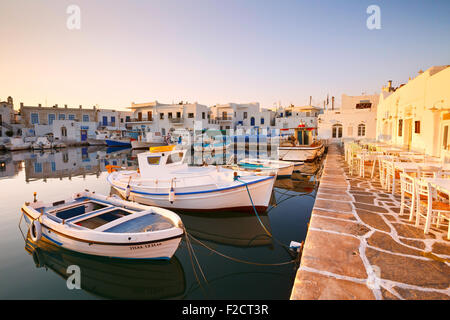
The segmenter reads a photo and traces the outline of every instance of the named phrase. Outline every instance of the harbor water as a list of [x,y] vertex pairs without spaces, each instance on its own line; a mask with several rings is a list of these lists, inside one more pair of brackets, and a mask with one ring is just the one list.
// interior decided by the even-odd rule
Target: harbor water
[[[302,242],[306,236],[307,226],[314,202],[321,166],[320,161],[306,164],[289,179],[278,179],[275,184],[269,209],[258,218],[254,213],[227,212],[193,213],[179,213],[191,238],[192,253],[184,238],[172,259],[168,261],[136,261],[95,257],[72,252],[46,243],[39,244],[37,249],[31,250],[26,244],[28,227],[20,219],[20,209],[24,202],[33,200],[33,192],[37,192],[38,199],[49,202],[64,199],[81,190],[87,189],[103,194],[109,194],[113,191],[106,181],[107,174],[105,166],[109,164],[130,168],[137,168],[136,154],[143,151],[101,147],[83,147],[41,152],[24,152],[0,153],[0,229],[3,239],[0,244],[0,299],[225,299],[289,299],[297,267],[295,263],[277,265],[292,260],[296,257],[287,247],[291,241]],[[67,269],[75,264],[81,271],[81,289],[68,289],[67,281],[71,274]],[[271,154],[244,151],[231,151],[234,160],[245,157],[267,157]],[[224,164],[231,158],[227,156],[209,157],[206,162]],[[273,238],[267,235],[260,221],[272,234]],[[192,156],[189,161],[198,163]]]

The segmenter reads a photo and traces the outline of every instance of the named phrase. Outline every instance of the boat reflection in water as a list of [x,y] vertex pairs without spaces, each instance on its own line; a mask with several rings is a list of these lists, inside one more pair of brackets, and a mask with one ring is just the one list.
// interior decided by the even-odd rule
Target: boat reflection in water
[[80,285],[83,290],[99,297],[111,299],[180,299],[185,295],[186,287],[186,280],[182,265],[175,256],[168,260],[139,260],[115,259],[82,254],[64,249],[45,241],[40,241],[36,243],[28,236],[25,243],[25,249],[32,257],[37,268],[44,268],[52,270],[66,280],[72,273],[67,272],[69,266],[74,265],[80,267]]
[[282,189],[304,194],[310,194],[314,192],[317,188],[319,182],[320,174],[322,167],[322,161],[315,161],[313,162],[305,163],[300,167],[299,171],[294,171],[290,179],[277,179],[274,185],[274,188]]

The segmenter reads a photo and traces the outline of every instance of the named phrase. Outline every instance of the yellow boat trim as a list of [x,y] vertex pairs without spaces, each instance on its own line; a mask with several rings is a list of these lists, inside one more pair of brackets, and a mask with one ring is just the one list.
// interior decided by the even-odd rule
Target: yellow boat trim
[[174,150],[175,146],[176,145],[171,145],[167,146],[162,146],[154,147],[150,147],[149,151],[152,153],[166,152]]

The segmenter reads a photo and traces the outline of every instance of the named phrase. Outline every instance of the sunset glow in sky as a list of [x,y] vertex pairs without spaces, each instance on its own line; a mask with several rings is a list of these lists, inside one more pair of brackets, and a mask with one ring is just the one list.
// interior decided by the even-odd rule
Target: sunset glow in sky
[[[93,107],[97,103],[100,107],[123,109],[133,102],[157,101],[169,103],[181,100],[209,105],[231,102],[243,103],[254,101],[260,102],[262,107],[271,107],[277,101],[286,104],[306,105],[311,94],[314,102],[320,106],[328,93],[339,97],[343,93],[353,95],[377,93],[391,78],[395,86],[405,82],[421,69],[425,70],[434,65],[450,65],[450,1],[380,1],[372,0],[326,1],[194,0],[126,1],[104,0],[0,0],[0,101],[11,95],[14,99],[16,109],[22,101],[25,105],[52,104]],[[373,3],[381,8],[381,30],[369,30],[366,25],[367,16],[366,9]],[[81,8],[81,30],[69,30],[66,26],[68,15],[65,10],[73,3]]]

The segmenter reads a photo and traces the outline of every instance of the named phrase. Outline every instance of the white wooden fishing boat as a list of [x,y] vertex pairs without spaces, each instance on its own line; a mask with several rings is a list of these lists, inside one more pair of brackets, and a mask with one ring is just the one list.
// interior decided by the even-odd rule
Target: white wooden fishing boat
[[95,133],[95,138],[87,138],[87,141],[90,146],[102,146],[106,145],[106,144],[105,140],[108,139],[110,133],[106,130],[96,130]]
[[52,144],[47,137],[38,137],[34,143],[33,141],[32,148],[36,150],[50,149],[52,148]]
[[160,132],[147,132],[146,131],[145,136],[139,135],[137,140],[135,140],[131,141],[131,145],[132,149],[146,149],[150,147],[167,145],[164,138],[161,134]]
[[312,161],[319,157],[323,154],[325,147],[322,141],[316,139],[314,135],[316,128],[300,127],[295,129],[295,135],[290,137],[290,139],[280,142],[278,149],[278,154],[280,160],[301,162]]
[[180,209],[192,211],[233,210],[253,211],[253,205],[257,211],[265,211],[268,207],[273,186],[276,176],[259,176],[252,174],[237,176],[237,171],[216,166],[204,166],[200,167],[188,166],[184,161],[186,154],[186,150],[174,150],[174,146],[150,148],[150,152],[138,154],[139,171],[118,171],[110,173],[107,178],[108,182],[123,196],[140,203],[175,209]]
[[116,258],[145,259],[170,259],[177,249],[184,231],[180,217],[169,210],[137,204],[114,197],[109,197],[85,191],[74,195],[72,198],[51,203],[44,203],[36,200],[30,203],[25,203],[22,207],[23,216],[28,225],[31,238],[35,241],[48,241],[67,249],[86,254]]
[[265,159],[243,159],[238,162],[239,169],[243,170],[263,172],[266,171],[270,172],[271,171],[275,171],[278,178],[283,178],[291,176],[294,170],[294,164],[293,162],[277,160]]
[[26,142],[20,137],[16,137],[14,138],[10,138],[9,143],[8,141],[5,145],[5,148],[10,151],[25,150],[29,149],[31,148],[31,144],[30,142]]

